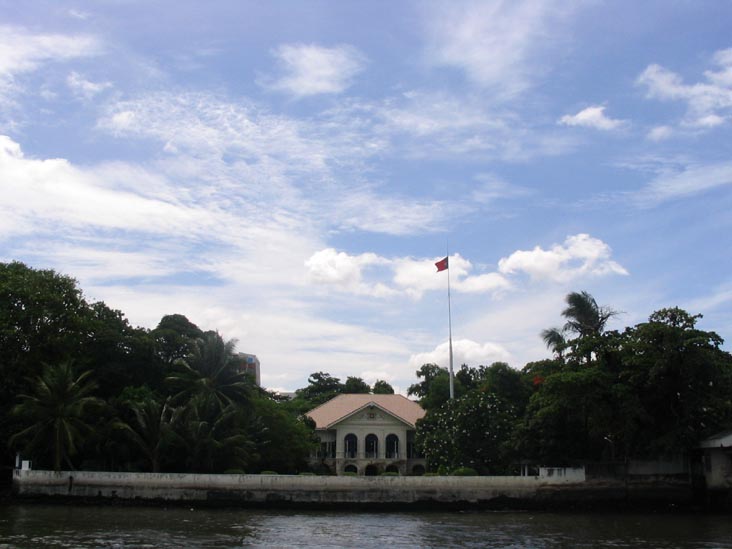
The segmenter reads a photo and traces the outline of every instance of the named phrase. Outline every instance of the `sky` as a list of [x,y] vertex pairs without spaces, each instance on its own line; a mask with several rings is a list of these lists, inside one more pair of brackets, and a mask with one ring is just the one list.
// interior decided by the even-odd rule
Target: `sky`
[[[259,356],[263,386],[280,390],[303,388],[312,372],[386,380],[402,393],[416,380],[415,371],[427,361],[448,366],[448,275],[450,283],[455,364],[486,365],[501,360],[516,368],[550,356],[539,335],[542,329],[561,325],[565,295],[586,290],[601,304],[619,311],[608,327],[616,330],[645,321],[655,309],[677,306],[704,315],[698,326],[732,339],[732,139],[732,3],[719,0],[579,1],[215,1],[152,0],[38,1],[0,0],[0,261],[19,260],[35,268],[51,268],[76,278],[87,299],[121,310],[133,325],[154,328],[163,315],[180,313],[201,327],[238,340],[237,350]],[[450,271],[437,273],[434,263],[450,253]]]

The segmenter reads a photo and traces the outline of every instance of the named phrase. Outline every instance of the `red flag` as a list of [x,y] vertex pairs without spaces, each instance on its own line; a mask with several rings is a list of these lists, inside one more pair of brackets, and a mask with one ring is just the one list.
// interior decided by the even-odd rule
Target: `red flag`
[[435,264],[437,268],[437,272],[440,272],[444,270],[448,269],[448,257],[445,257],[445,258],[435,263]]

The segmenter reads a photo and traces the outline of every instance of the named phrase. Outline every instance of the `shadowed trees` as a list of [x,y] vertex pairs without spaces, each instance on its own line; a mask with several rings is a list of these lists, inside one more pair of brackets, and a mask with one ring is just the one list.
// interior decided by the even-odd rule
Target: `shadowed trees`
[[14,407],[13,413],[31,424],[13,436],[10,441],[11,445],[27,440],[26,449],[41,456],[51,450],[53,469],[59,471],[63,461],[73,468],[71,460],[85,436],[91,431],[87,418],[88,407],[102,403],[92,394],[96,387],[95,383],[90,380],[91,370],[77,375],[71,362],[64,362],[57,365],[47,365],[40,376],[33,381],[31,393],[19,395],[20,403]]

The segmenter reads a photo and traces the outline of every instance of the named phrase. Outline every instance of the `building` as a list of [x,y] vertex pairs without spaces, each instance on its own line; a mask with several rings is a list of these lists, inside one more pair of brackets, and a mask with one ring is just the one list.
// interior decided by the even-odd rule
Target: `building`
[[713,491],[732,492],[732,429],[715,435],[702,441],[699,446],[703,453],[704,475],[707,489]]
[[234,359],[239,370],[248,373],[254,377],[256,385],[261,387],[260,366],[260,362],[256,355],[244,353],[240,353],[235,354]]
[[369,476],[389,472],[405,475],[420,475],[425,473],[425,459],[415,451],[414,441],[416,422],[425,415],[425,411],[416,403],[401,395],[387,394],[343,394],[306,413],[316,424],[316,434],[320,440],[320,446],[311,456],[311,466],[335,474],[352,473]]

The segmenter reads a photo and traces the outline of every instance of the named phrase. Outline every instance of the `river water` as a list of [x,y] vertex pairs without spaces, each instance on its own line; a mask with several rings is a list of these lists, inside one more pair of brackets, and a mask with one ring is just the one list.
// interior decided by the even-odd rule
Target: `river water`
[[89,547],[120,548],[344,547],[353,548],[380,547],[442,547],[587,548],[732,548],[732,517],[727,515],[644,514],[500,512],[490,511],[382,513],[225,509],[130,507],[101,507],[66,505],[9,505],[0,507],[0,548],[85,548]]

